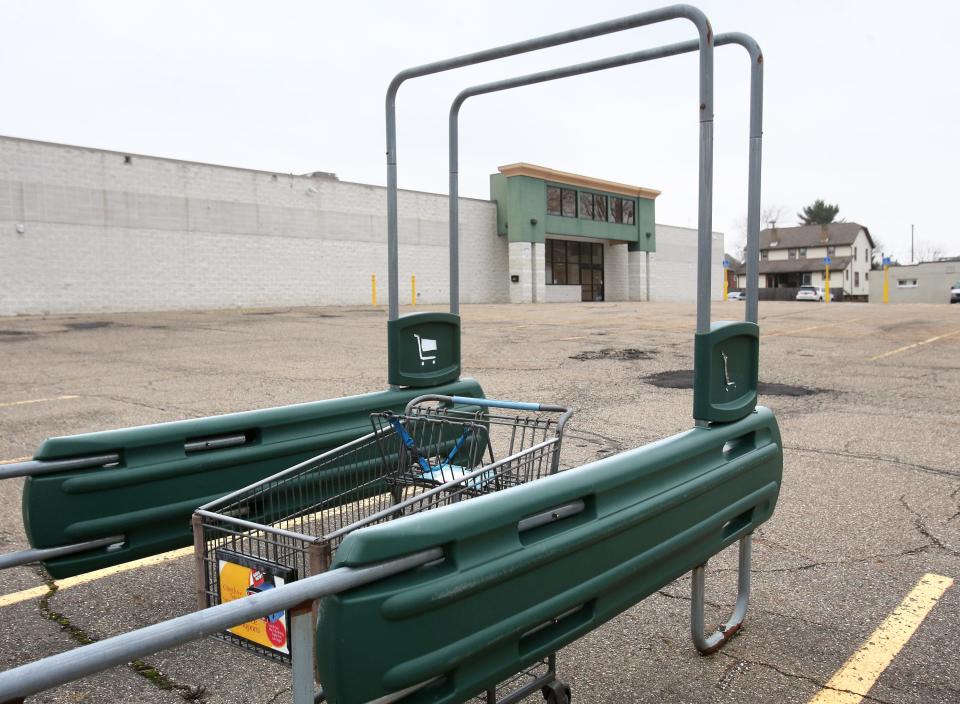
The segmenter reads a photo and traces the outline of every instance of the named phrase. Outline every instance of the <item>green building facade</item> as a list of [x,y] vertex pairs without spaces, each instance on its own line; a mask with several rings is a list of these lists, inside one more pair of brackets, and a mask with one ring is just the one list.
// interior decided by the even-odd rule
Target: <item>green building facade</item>
[[656,250],[655,201],[659,191],[559,171],[526,163],[501,166],[490,178],[491,198],[497,205],[497,234],[508,239],[511,277],[510,297],[513,302],[540,302],[629,300],[630,280],[643,275],[629,269],[649,266],[648,254]]

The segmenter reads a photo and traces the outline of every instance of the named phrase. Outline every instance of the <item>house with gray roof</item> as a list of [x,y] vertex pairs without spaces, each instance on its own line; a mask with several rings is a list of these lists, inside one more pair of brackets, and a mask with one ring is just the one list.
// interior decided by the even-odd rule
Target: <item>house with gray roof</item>
[[[826,288],[826,258],[829,257],[830,289],[835,294],[842,292],[844,298],[866,300],[869,293],[869,280],[874,243],[867,227],[855,223],[843,222],[824,225],[807,225],[783,228],[773,227],[760,231],[759,288],[797,288],[806,284]],[[745,287],[745,264],[737,269],[738,287]]]

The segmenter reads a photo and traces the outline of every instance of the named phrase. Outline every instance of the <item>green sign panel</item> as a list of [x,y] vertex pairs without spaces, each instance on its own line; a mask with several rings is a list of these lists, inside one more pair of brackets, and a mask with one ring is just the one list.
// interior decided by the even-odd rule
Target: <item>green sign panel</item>
[[388,322],[388,380],[391,385],[410,387],[426,387],[453,381],[459,378],[461,370],[460,333],[460,317],[449,313],[431,312],[410,314]]
[[759,341],[759,329],[756,324],[747,322],[717,322],[712,325],[709,333],[695,334],[694,402],[694,419],[716,422],[730,422],[743,418],[754,410],[757,400]]

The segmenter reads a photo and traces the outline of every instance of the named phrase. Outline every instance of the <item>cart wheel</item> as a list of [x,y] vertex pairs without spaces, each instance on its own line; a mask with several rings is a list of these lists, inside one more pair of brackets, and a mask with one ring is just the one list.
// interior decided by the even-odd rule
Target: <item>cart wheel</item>
[[571,688],[565,684],[555,680],[541,689],[541,692],[547,704],[570,704],[572,700]]

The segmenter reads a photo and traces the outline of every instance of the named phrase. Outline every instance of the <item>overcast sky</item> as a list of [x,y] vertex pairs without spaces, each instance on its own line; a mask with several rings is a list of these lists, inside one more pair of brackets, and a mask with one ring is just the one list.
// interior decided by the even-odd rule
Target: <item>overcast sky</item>
[[[333,171],[343,180],[385,184],[383,96],[391,76],[405,67],[661,6],[646,0],[486,0],[482,2],[264,2],[1,0],[0,5],[0,134],[27,138],[283,172]],[[960,157],[960,62],[953,46],[960,21],[960,2],[723,1],[698,0],[717,32],[744,31],[757,38],[765,54],[763,206],[782,209],[779,225],[794,225],[798,209],[819,197],[840,205],[840,217],[866,225],[887,252],[908,260],[911,223],[916,225],[917,248],[960,255],[955,208]],[[696,58],[691,55],[475,98],[464,106],[461,122],[461,194],[487,199],[488,177],[499,165],[522,161],[658,189],[657,222],[695,227],[698,141]],[[691,24],[675,21],[409,82],[399,93],[399,181],[401,188],[447,191],[446,115],[452,97],[464,86],[695,37]],[[728,250],[743,237],[746,209],[749,63],[739,46],[716,49],[716,84],[714,228],[727,234]]]

